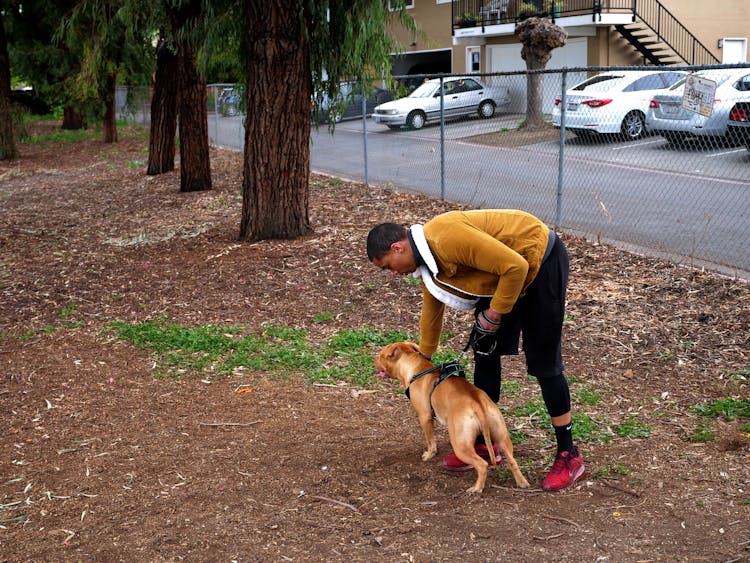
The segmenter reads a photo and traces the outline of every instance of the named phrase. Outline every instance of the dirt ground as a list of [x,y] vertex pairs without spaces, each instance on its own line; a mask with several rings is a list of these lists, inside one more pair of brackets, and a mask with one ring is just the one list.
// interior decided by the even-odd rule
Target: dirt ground
[[[365,258],[363,241],[369,228],[380,221],[418,222],[456,206],[413,195],[313,176],[310,213],[315,232],[299,240],[238,243],[242,155],[212,150],[213,191],[180,195],[178,172],[150,178],[144,174],[147,139],[123,129],[115,146],[99,142],[23,144],[21,160],[0,163],[0,408],[0,561],[612,561],[750,561],[750,418],[700,415],[697,405],[747,401],[750,370],[750,288],[744,283],[565,236],[572,262],[564,352],[579,428],[584,416],[597,430],[580,443],[588,473],[572,490],[545,494],[539,485],[552,460],[553,435],[537,414],[523,414],[515,408],[541,399],[535,382],[526,378],[522,358],[510,358],[503,365],[507,394],[500,402],[510,429],[526,437],[516,444],[516,458],[532,486],[519,491],[506,471],[491,474],[482,496],[465,495],[473,474],[442,471],[439,459],[421,462],[422,436],[406,398],[393,382],[308,384],[301,373],[275,374],[242,369],[227,377],[188,374],[178,380],[154,378],[154,358],[105,330],[110,321],[141,322],[164,315],[183,325],[246,325],[256,331],[268,322],[307,329],[310,339],[324,342],[338,330],[369,327],[417,332],[420,288],[375,270]],[[447,349],[461,350],[470,326],[466,316],[451,315]],[[446,429],[439,430],[439,455],[449,452]]]

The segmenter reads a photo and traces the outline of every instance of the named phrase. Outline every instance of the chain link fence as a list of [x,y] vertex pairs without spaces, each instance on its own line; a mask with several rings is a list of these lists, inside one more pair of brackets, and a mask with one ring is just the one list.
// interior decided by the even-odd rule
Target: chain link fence
[[[436,91],[396,102],[392,113],[371,113],[336,123],[332,133],[324,123],[314,130],[311,141],[311,164],[314,171],[463,203],[476,208],[519,208],[533,213],[558,230],[695,267],[703,267],[746,280],[750,274],[750,148],[730,128],[733,107],[737,100],[750,101],[750,64],[706,67],[640,67],[580,68],[541,72],[541,109],[545,126],[534,129],[523,128],[529,75],[525,72],[482,74],[460,77],[451,75],[407,77],[412,88],[431,79],[437,81]],[[241,151],[244,141],[243,112],[222,112],[220,98],[232,85],[209,86],[209,136],[214,145]],[[689,111],[682,108],[687,87],[694,107]],[[705,80],[686,79],[691,73],[707,76]],[[493,98],[492,111],[480,102]],[[405,123],[384,120],[401,116]]]

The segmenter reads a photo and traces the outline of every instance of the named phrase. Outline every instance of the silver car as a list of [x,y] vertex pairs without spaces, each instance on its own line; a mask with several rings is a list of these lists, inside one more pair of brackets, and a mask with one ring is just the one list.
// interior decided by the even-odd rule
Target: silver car
[[716,88],[711,115],[707,117],[682,108],[683,95],[685,80],[680,81],[663,94],[655,95],[651,101],[646,120],[647,129],[653,133],[661,135],[671,144],[680,144],[689,139],[704,137],[717,137],[722,138],[726,137],[730,111],[738,101],[750,101],[750,69],[744,69],[715,69],[699,71],[694,75],[716,82]]
[[[478,114],[481,118],[489,118],[494,115],[496,107],[508,104],[510,100],[508,88],[489,86],[475,77],[467,77],[443,78],[443,100],[444,114],[446,119]],[[440,120],[441,102],[440,79],[432,79],[426,81],[406,97],[379,105],[375,109],[372,118],[374,122],[386,125],[392,129],[399,129],[405,125],[413,129],[420,129],[428,122]]]

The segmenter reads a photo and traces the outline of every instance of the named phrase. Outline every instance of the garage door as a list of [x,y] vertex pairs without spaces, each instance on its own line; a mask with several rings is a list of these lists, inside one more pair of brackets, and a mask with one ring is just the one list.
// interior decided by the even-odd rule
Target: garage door
[[[487,67],[492,72],[504,72],[526,70],[526,63],[521,57],[521,44],[512,45],[487,45]],[[569,39],[565,46],[554,50],[551,58],[546,68],[551,69],[567,67],[585,67],[587,62],[587,37]],[[496,77],[492,80],[497,83],[508,87],[511,95],[511,103],[507,111],[513,112],[524,113],[526,109],[526,81],[525,76],[510,76],[508,77]],[[555,98],[561,94],[561,74],[546,74],[544,80],[543,111],[547,113],[551,113]],[[566,81],[568,88],[585,78],[585,73],[568,73]]]

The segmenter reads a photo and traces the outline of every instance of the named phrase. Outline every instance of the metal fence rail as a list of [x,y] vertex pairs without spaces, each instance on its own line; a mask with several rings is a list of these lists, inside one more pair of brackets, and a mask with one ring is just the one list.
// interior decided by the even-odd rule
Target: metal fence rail
[[[548,118],[563,126],[533,133],[518,128],[524,119],[526,72],[474,75],[487,83],[509,89],[512,102],[496,108],[495,116],[484,120],[477,115],[456,120],[442,119],[417,130],[405,127],[398,131],[373,122],[372,118],[348,120],[337,123],[332,135],[324,124],[312,133],[311,160],[313,170],[367,183],[383,185],[483,208],[519,208],[529,211],[560,230],[696,267],[702,267],[747,279],[750,273],[750,150],[726,137],[702,136],[672,142],[646,131],[642,137],[625,140],[621,134],[622,119],[615,101],[591,108],[571,98],[570,88],[586,77],[608,68],[544,71],[543,106]],[[213,145],[241,150],[244,142],[243,115],[227,116],[209,102],[209,136]],[[703,67],[650,67],[610,69],[670,72],[696,70]],[[593,124],[612,122],[616,134],[595,133]],[[212,85],[209,100],[217,100],[227,85]],[[645,92],[645,119],[653,92]],[[709,68],[744,68],[750,76],[750,64]]]

